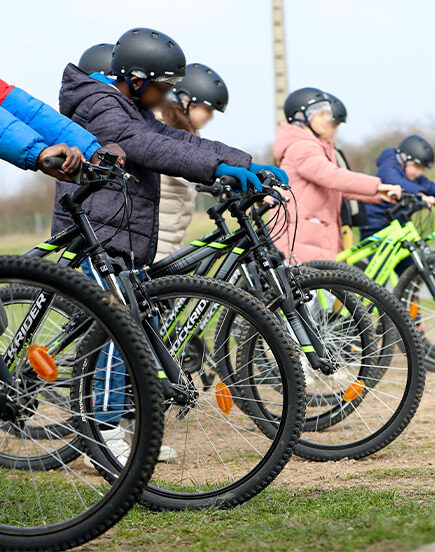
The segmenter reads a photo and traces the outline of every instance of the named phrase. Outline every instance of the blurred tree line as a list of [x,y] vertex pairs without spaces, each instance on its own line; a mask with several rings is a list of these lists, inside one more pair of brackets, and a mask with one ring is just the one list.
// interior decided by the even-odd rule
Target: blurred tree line
[[[407,136],[414,134],[424,137],[435,148],[435,118],[423,125],[421,124],[403,124],[389,125],[387,130],[374,133],[365,138],[361,143],[355,144],[350,144],[340,140],[340,133],[338,133],[337,144],[344,152],[352,170],[374,175],[377,169],[376,164],[376,159],[383,150],[388,147],[397,147],[401,140]],[[435,180],[435,169],[425,170],[425,175],[429,178]]]
[[9,195],[4,195],[0,200],[0,234],[18,234],[23,233],[36,234],[40,235],[48,232],[51,225],[51,217],[53,206],[55,187],[55,181],[51,178],[39,172],[32,174],[31,179],[26,175],[25,183],[20,183],[16,190]]

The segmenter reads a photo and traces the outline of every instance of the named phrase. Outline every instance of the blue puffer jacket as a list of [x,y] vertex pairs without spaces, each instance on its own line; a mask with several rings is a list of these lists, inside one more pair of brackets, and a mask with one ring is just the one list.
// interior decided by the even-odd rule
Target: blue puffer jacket
[[[219,142],[202,139],[195,135],[181,130],[175,130],[157,120],[152,112],[144,110],[134,101],[126,97],[114,86],[95,80],[70,63],[65,69],[60,94],[60,111],[95,135],[103,145],[113,142],[118,143],[127,154],[126,170],[137,177],[139,183],[128,185],[132,201],[130,224],[134,251],[137,263],[151,264],[154,258],[157,244],[160,191],[160,173],[183,177],[192,182],[212,183],[217,166],[222,163],[249,168],[252,156],[242,151]],[[106,247],[109,254],[129,259],[129,243],[124,212],[124,194],[114,187],[106,187],[89,199],[83,206],[100,240],[112,239]],[[52,230],[57,233],[71,223],[59,206],[57,200],[66,191],[74,188],[74,184],[57,182]]]
[[[385,183],[389,184],[400,185],[405,192],[415,194],[420,193],[435,196],[435,183],[424,176],[422,176],[415,181],[412,181],[407,178],[404,169],[398,161],[396,157],[396,153],[394,148],[387,148],[381,153],[377,159],[377,163],[378,169],[376,175]],[[366,204],[365,206],[369,224],[361,229],[364,230],[376,231],[381,229],[388,225],[389,221],[385,213],[392,205],[386,202],[382,202],[379,204]]]
[[5,160],[23,169],[29,169],[36,170],[36,163],[40,152],[48,146],[63,142],[71,146],[77,146],[88,159],[101,147],[96,138],[84,129],[62,115],[46,104],[33,97],[23,90],[8,84],[0,79],[0,158]]

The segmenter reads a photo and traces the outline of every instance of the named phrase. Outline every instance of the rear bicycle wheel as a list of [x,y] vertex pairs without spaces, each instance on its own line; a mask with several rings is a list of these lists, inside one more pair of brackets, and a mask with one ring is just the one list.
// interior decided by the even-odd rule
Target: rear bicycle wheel
[[[183,276],[160,278],[142,285],[148,298],[158,310],[158,327],[169,349],[183,371],[189,372],[193,388],[190,403],[182,407],[170,401],[166,405],[163,443],[176,452],[167,462],[159,462],[140,502],[154,510],[177,510],[210,507],[230,508],[251,498],[267,486],[281,471],[291,454],[301,431],[305,407],[303,378],[295,349],[285,336],[271,313],[252,296],[225,283],[206,278]],[[280,378],[280,392],[270,386],[259,399],[279,414],[272,437],[268,437],[259,429],[255,411],[240,404],[253,401],[248,394],[242,399],[233,394],[234,387],[231,380],[218,377],[218,363],[223,361],[218,349],[224,345],[219,339],[224,316],[235,316],[238,326],[250,329],[250,363],[255,364],[258,356],[266,355]],[[104,455],[91,455],[111,470],[117,465],[115,456],[103,448]],[[229,342],[227,350],[237,364],[238,349],[244,344],[231,335],[224,338]],[[257,381],[238,382],[238,387],[255,387]],[[96,343],[89,343],[89,349],[95,348]]]
[[[28,363],[26,353],[15,357],[12,373],[14,380],[11,384],[0,384],[1,418],[9,425],[0,427],[0,455],[10,461],[0,467],[0,550],[61,550],[77,546],[98,536],[112,526],[133,506],[152,473],[160,447],[162,432],[162,396],[152,357],[141,332],[126,311],[92,281],[78,273],[49,262],[21,257],[0,257],[0,288],[32,288],[53,294],[53,305],[64,300],[86,315],[91,322],[83,332],[77,332],[73,346],[51,357],[60,375],[69,372],[66,383],[62,377],[61,386],[67,383],[72,390],[71,374],[77,364],[83,366],[86,362],[86,356],[77,357],[76,353],[89,333],[97,331],[105,336],[105,342],[113,340],[118,346],[127,378],[125,387],[119,390],[129,396],[128,411],[136,417],[127,463],[116,474],[111,485],[85,468],[81,458],[68,464],[64,459],[58,447],[70,448],[80,456],[86,448],[87,437],[79,429],[81,424],[96,419],[94,407],[70,401],[60,404],[54,394],[42,393],[39,382],[42,378]],[[37,439],[26,430],[27,423],[48,427],[66,425],[68,429],[68,436],[53,435],[46,429],[42,438]],[[73,377],[79,387],[85,376],[80,373]],[[23,315],[21,327],[28,327],[28,313]],[[44,335],[42,318],[39,335]],[[32,338],[25,345],[36,344]],[[37,312],[29,310],[31,318]],[[13,315],[19,316],[19,308]]]

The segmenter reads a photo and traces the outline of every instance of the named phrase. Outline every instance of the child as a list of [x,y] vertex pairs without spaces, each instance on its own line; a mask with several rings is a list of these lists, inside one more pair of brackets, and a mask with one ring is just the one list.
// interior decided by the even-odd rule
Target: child
[[[337,167],[333,139],[340,123],[333,121],[329,96],[319,89],[313,88],[303,88],[290,94],[286,100],[284,109],[288,123],[281,123],[274,145],[274,155],[288,175],[298,206],[298,226],[294,251],[297,262],[319,259],[334,260],[342,247],[340,212],[343,197],[374,202],[392,201],[389,196],[394,193],[400,198],[400,187],[382,183],[379,178]],[[284,234],[277,241],[277,246],[288,256],[290,252],[295,226],[295,210],[290,208],[289,235]]]
[[[71,64],[65,68],[60,95],[60,111],[95,134],[102,143],[117,141],[127,153],[126,169],[138,178],[138,183],[129,186],[129,193],[132,199],[130,222],[136,265],[151,264],[155,256],[157,244],[160,190],[160,172],[191,181],[212,184],[217,176],[232,175],[239,179],[246,191],[247,181],[261,191],[261,184],[255,173],[264,168],[271,170],[283,181],[288,181],[285,173],[276,167],[256,165],[249,154],[219,142],[206,140],[183,130],[175,130],[157,120],[151,110],[160,105],[164,96],[185,74],[185,55],[173,39],[161,32],[144,28],[136,28],[124,33],[116,43],[112,53],[111,71],[117,78],[114,85],[104,75],[96,73],[89,76]],[[110,255],[123,257],[129,264],[129,235],[123,223],[124,195],[122,191],[106,187],[90,199],[84,206],[100,240],[112,240],[105,246]],[[120,459],[125,451],[125,437],[115,425],[127,423],[118,411],[123,410],[123,404],[116,404],[116,394],[109,391],[117,388],[117,377],[123,377],[119,368],[115,374],[103,366],[102,370],[105,374],[97,393],[96,406],[97,417],[102,422],[110,423],[113,428],[105,431],[105,436]],[[70,222],[58,204],[58,198],[75,185],[57,184],[52,231],[60,231]],[[170,446],[163,446],[158,460],[172,460],[176,454]]]
[[[376,161],[378,166],[377,175],[382,181],[400,185],[405,193],[422,194],[427,203],[435,205],[435,183],[423,175],[424,169],[432,166],[434,159],[434,152],[430,144],[422,137],[415,135],[411,135],[401,141],[397,148],[386,148],[379,156]],[[377,205],[366,205],[368,220],[367,225],[361,227],[361,239],[365,238],[387,226],[390,222],[386,215],[389,205],[384,202]],[[396,272],[400,275],[413,263],[412,258],[406,258],[396,268]]]
[[[158,118],[175,129],[181,129],[196,134],[212,119],[215,110],[224,112],[228,102],[228,90],[222,78],[214,71],[207,66],[197,63],[187,64],[185,77],[172,88],[173,96],[162,107],[161,112],[155,112]],[[162,175],[161,180],[160,214],[159,221],[159,236],[157,248],[156,261],[178,250],[183,246],[186,230],[191,220],[195,205],[196,192],[193,185],[183,179]]]
[[[353,199],[343,199],[340,214],[342,227],[341,228],[344,249],[347,249],[353,245],[353,233],[351,227],[363,225],[367,223],[367,218],[365,210],[364,203]],[[343,102],[338,98],[332,94],[328,93],[331,105],[332,121],[338,125],[347,122],[347,111]],[[351,169],[343,151],[334,144],[337,164],[339,167],[343,167],[349,170]]]
[[[102,143],[117,141],[127,153],[126,169],[138,178],[139,182],[128,188],[133,201],[130,223],[136,262],[141,265],[151,264],[154,258],[157,244],[160,185],[159,173],[182,177],[188,180],[212,184],[216,177],[227,174],[239,177],[246,187],[248,181],[261,190],[261,185],[255,173],[263,167],[253,163],[249,154],[216,141],[205,140],[183,130],[176,130],[156,120],[151,110],[160,104],[164,95],[185,73],[185,56],[177,43],[167,35],[151,29],[139,28],[126,32],[117,42],[112,53],[112,71],[117,77],[116,85],[106,84],[88,76],[69,63],[65,70],[60,95],[60,111],[95,134]],[[97,234],[101,241],[112,238],[123,220],[124,195],[119,190],[105,188],[87,202],[90,221],[99,228]],[[123,227],[107,246],[109,254],[129,259],[129,243],[127,230]],[[60,183],[57,187],[53,224],[53,231],[59,231],[70,223],[58,203],[58,199],[69,187]],[[285,174],[276,167],[269,167],[279,178],[287,180]],[[108,78],[101,74],[101,81]]]

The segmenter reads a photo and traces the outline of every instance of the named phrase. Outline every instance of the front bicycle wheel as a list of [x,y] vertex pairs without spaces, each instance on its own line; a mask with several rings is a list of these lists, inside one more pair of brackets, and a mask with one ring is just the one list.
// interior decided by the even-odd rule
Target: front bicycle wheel
[[[414,322],[418,332],[422,340],[425,354],[425,365],[428,371],[435,372],[435,300],[416,265],[412,265],[402,274],[394,291],[394,295],[401,301],[404,307]],[[435,287],[435,254],[431,254],[426,259],[429,270],[427,275],[432,281]]]
[[[45,310],[43,300],[27,309],[15,307],[13,299],[6,308],[13,327],[20,327],[13,340],[11,369],[12,381],[0,383],[0,455],[3,461],[0,470],[0,550],[63,550],[86,542],[110,528],[133,506],[154,468],[161,442],[163,417],[161,392],[152,357],[141,332],[123,307],[89,279],[78,273],[49,262],[21,257],[0,257],[0,289],[13,298],[14,290],[31,289],[30,296],[44,297],[54,308]],[[103,344],[112,341],[116,343],[121,359],[126,382],[117,391],[127,397],[125,411],[136,420],[125,465],[115,474],[111,485],[84,466],[82,456],[87,446],[87,436],[80,431],[81,425],[98,419],[98,414],[82,395],[75,403],[74,397],[64,400],[74,381],[81,388],[88,371],[73,373],[76,366],[87,366],[87,356],[78,352],[87,338],[96,332],[103,336]],[[60,304],[72,305],[73,312],[81,312],[83,324],[73,332],[68,322],[63,323],[64,312],[57,311]],[[44,337],[50,336],[55,325],[58,334],[56,344],[44,348]],[[46,387],[47,367],[51,368],[50,385]],[[27,331],[38,318],[37,331]],[[67,453],[71,450],[76,460],[72,461]],[[52,428],[65,428],[65,435]],[[6,332],[1,341],[6,345]],[[41,432],[35,436],[35,428]],[[30,351],[39,353],[31,356]]]
[[[425,373],[421,343],[414,327],[403,308],[393,295],[364,276],[342,271],[314,270],[304,271],[296,276],[299,285],[312,295],[312,301],[308,304],[312,325],[323,343],[330,361],[334,367],[334,374],[324,375],[303,362],[307,379],[307,390],[312,396],[333,395],[337,398],[335,404],[312,403],[307,405],[306,427],[310,432],[304,432],[294,452],[305,458],[321,461],[363,457],[373,453],[389,444],[405,429],[414,415],[421,399],[425,381]],[[391,335],[386,339],[378,333],[380,328],[386,328]],[[361,347],[363,335],[370,337],[367,346]],[[384,354],[388,357],[388,363],[378,362]]]
[[[158,463],[140,503],[157,510],[167,509],[178,510],[214,506],[229,508],[248,500],[268,485],[281,471],[291,454],[301,431],[305,410],[304,381],[295,347],[290,343],[272,314],[252,296],[225,283],[206,278],[186,276],[175,276],[155,280],[142,285],[148,299],[156,309],[152,315],[155,325],[188,383],[189,399],[183,406],[168,400],[166,406],[163,444],[172,451],[166,461]],[[222,322],[226,317],[235,318],[238,327],[249,333],[249,358],[242,361],[251,363],[253,371],[260,372],[265,355],[280,382],[279,389],[265,383],[259,399],[253,398],[258,380],[248,379],[237,382],[237,387],[246,391],[244,398],[235,394],[233,382],[228,378],[219,378],[218,364],[223,361],[221,352],[224,347],[241,374],[245,369],[238,351],[246,342],[243,336],[225,335],[225,340],[221,339]],[[277,414],[273,434],[266,437],[259,427],[258,410],[251,406],[257,399]],[[91,455],[112,469],[117,465],[115,455],[103,450],[106,457]],[[89,350],[93,349],[98,342],[89,343]]]

